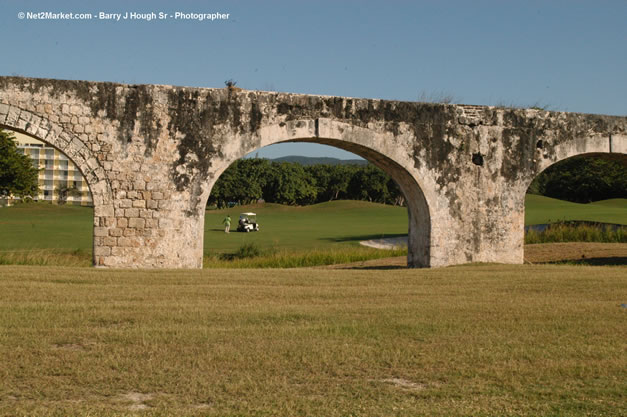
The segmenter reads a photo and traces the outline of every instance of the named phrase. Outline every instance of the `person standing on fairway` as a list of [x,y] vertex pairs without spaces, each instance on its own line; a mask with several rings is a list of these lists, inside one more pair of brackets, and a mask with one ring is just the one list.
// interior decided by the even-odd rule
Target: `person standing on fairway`
[[227,214],[226,218],[223,221],[224,226],[225,224],[225,233],[230,233],[230,229],[231,219],[229,215]]

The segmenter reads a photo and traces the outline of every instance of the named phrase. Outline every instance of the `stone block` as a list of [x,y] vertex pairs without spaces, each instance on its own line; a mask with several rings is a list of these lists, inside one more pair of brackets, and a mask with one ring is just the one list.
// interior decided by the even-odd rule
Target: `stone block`
[[99,246],[94,248],[94,256],[107,256],[111,255],[111,247],[105,246]]
[[[111,255],[116,256],[122,256],[126,255],[128,250],[127,247],[123,246],[116,246],[116,247],[111,248]],[[119,241],[118,240],[118,245],[119,245]]]
[[98,168],[99,166],[99,164],[96,158],[94,157],[87,159],[87,164],[90,168],[94,170]]
[[22,112],[16,124],[16,127],[21,130],[26,130],[26,128],[29,122],[26,120],[21,118]]
[[142,229],[144,228],[145,224],[145,219],[141,218],[130,218],[129,221],[129,227],[133,228]]
[[8,113],[6,117],[6,122],[10,127],[16,125],[19,118],[20,110],[13,107],[11,108],[10,108]]
[[[121,228],[117,227],[118,228],[113,228],[109,229],[109,236],[115,237],[119,237],[123,235],[123,231]],[[122,219],[117,219],[119,224],[119,220],[121,220]],[[126,220],[125,218],[124,220]]]
[[146,206],[146,201],[142,200],[136,200],[132,202],[132,207],[135,208],[145,208]]
[[103,219],[106,227],[111,228],[109,227],[114,227],[116,224],[116,217],[106,217]]
[[92,194],[93,204],[97,206],[97,205],[101,205],[104,204],[104,199],[103,195],[99,194]]
[[109,235],[107,227],[94,227],[94,236],[99,237],[104,237]]
[[94,214],[95,216],[104,217],[113,217],[114,215],[114,210],[113,206],[107,205],[105,206],[96,206],[94,210]]
[[119,218],[117,218],[117,225],[118,227],[123,229],[127,227],[128,225],[128,219],[123,217]]
[[128,208],[130,209],[125,209],[125,217],[132,218],[140,217],[139,216],[139,209],[135,208]]

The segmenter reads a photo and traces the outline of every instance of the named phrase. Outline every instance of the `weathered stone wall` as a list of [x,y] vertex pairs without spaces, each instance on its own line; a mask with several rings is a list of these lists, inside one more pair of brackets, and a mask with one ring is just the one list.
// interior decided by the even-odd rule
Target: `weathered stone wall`
[[439,266],[470,262],[523,262],[524,193],[532,180],[541,170],[562,159],[584,153],[605,153],[624,158],[627,153],[627,118],[476,106],[416,103],[247,91],[236,89],[213,89],[0,77],[0,126],[23,132],[45,141],[67,154],[83,172],[94,196],[94,263],[102,267],[197,268],[202,266],[204,210],[211,188],[219,176],[231,163],[257,148],[282,141],[308,141],[333,145],[357,153],[384,169],[395,179],[407,197],[409,216],[409,266]]

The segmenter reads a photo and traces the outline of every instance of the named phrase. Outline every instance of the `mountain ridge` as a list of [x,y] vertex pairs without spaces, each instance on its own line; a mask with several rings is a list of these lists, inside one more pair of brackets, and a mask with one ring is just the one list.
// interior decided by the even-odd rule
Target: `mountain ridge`
[[272,159],[268,159],[273,162],[283,162],[298,163],[305,166],[312,165],[322,164],[331,165],[367,165],[368,161],[364,159],[350,159],[346,160],[330,157],[310,157],[304,156],[291,155]]

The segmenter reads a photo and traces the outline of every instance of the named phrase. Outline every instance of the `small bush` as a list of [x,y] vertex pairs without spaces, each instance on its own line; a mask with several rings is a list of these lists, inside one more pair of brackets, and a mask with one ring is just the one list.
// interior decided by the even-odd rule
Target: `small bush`
[[234,256],[238,259],[244,259],[257,257],[261,255],[261,250],[256,243],[250,242],[252,243],[247,243],[239,247]]
[[248,259],[257,257],[261,256],[263,252],[256,243],[252,242],[251,243],[247,243],[239,247],[235,253],[227,253],[219,255],[219,259],[225,261],[231,261],[239,259]]
[[612,243],[627,243],[627,227],[623,226],[602,225],[592,224],[580,224],[565,222],[562,222],[549,225],[545,230],[540,232],[532,229],[525,233],[525,244],[564,242],[589,242]]

